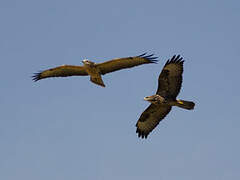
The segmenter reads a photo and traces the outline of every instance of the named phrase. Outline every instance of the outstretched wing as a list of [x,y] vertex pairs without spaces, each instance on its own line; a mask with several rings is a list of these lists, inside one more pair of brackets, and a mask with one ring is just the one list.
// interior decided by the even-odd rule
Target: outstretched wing
[[136,125],[137,128],[136,133],[138,133],[138,137],[145,138],[147,138],[148,135],[159,123],[170,111],[171,110],[171,106],[161,105],[157,105],[151,104],[141,115]]
[[165,65],[162,71],[159,76],[158,81],[158,85],[157,94],[161,95],[163,97],[171,98],[175,99],[179,93],[181,88],[182,81],[183,65],[184,61],[182,57],[174,55],[171,59],[171,61],[169,58]]
[[101,74],[104,74],[112,72],[123,69],[128,68],[129,68],[140,65],[145,64],[152,63],[156,63],[157,61],[157,57],[152,56],[155,54],[146,55],[146,53],[145,53],[138,56],[133,57],[119,58],[111,60],[106,62],[100,63],[97,64],[98,69],[99,69]]
[[59,77],[76,76],[83,76],[88,75],[83,66],[77,66],[67,65],[63,65],[58,67],[46,70],[36,73],[32,76],[32,79],[35,81],[37,81],[41,79],[53,77]]

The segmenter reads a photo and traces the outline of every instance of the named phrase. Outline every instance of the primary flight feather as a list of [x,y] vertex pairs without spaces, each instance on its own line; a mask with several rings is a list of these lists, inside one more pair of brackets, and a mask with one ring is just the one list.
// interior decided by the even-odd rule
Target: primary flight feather
[[138,136],[142,138],[147,138],[148,135],[171,110],[172,106],[177,106],[185,109],[192,110],[196,104],[194,102],[176,99],[176,98],[180,91],[182,83],[183,64],[184,62],[182,57],[174,55],[171,59],[167,61],[160,74],[158,80],[158,87],[156,95],[149,96],[144,98],[144,100],[149,101],[151,104],[141,115],[136,125],[137,128],[136,133],[138,133]]
[[123,69],[129,68],[140,65],[144,64],[155,63],[157,62],[157,57],[152,56],[155,54],[146,55],[146,53],[145,53],[138,56],[121,58],[117,58],[112,60],[101,63],[95,63],[91,61],[87,60],[83,60],[83,66],[64,65],[36,73],[33,76],[33,80],[36,81],[46,78],[55,77],[79,76],[85,76],[89,75],[92,82],[103,87],[105,87],[105,85],[102,79],[101,75],[102,75],[116,71]]

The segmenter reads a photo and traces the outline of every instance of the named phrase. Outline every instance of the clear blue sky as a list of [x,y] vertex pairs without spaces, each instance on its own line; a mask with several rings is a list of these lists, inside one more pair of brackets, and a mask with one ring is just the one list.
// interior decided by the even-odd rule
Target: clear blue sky
[[[240,130],[239,108],[240,94],[239,76],[240,56],[240,22],[240,2],[231,0],[227,1],[207,0],[198,1],[186,0],[143,1],[135,0],[108,1],[46,0],[0,0],[0,55],[1,63],[0,80],[1,84],[0,107],[0,179],[5,180],[23,179],[28,180],[75,180],[79,179],[90,180],[144,180],[148,179],[165,180],[223,180],[240,178],[240,146],[239,142]],[[178,98],[196,101],[195,111],[190,111],[174,108],[171,112],[149,136],[147,140],[138,139],[135,130],[135,125],[140,115],[149,104],[142,99],[156,92],[158,76],[166,60],[174,54],[180,54],[185,58],[183,87]],[[64,64],[79,65],[84,57],[99,63],[113,58],[138,55],[146,51],[160,56],[158,65],[146,65],[105,75],[103,79],[107,87],[103,88],[90,83],[89,77],[79,77],[47,79],[34,83],[30,77],[34,72]]]

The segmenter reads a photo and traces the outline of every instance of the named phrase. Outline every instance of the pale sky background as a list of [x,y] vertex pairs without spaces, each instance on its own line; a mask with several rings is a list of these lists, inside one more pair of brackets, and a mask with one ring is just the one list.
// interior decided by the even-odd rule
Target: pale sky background
[[[116,1],[110,0],[93,1],[71,0],[66,1],[60,0],[0,0],[0,59],[1,64],[0,79],[1,83],[0,98],[0,180],[7,180],[127,180],[215,180],[240,179],[240,120],[239,115],[240,87],[239,74],[240,58],[240,10],[240,1],[203,0],[199,1],[189,0],[158,0],[153,1],[127,0]],[[158,76],[166,60],[175,54],[180,54],[185,58],[183,81],[183,87],[178,97],[196,102],[195,111],[190,111],[174,108],[171,112],[149,136],[146,140],[138,139],[136,132],[135,125],[140,115],[149,104],[142,99],[156,92]],[[79,77],[47,79],[34,83],[31,79],[32,74],[41,70],[65,64],[80,65],[83,58],[87,58],[96,62],[100,62],[114,58],[139,55],[144,52],[155,53],[159,58],[159,63],[155,65],[145,65],[113,73],[103,76],[106,88],[99,87],[90,82],[88,77]]]

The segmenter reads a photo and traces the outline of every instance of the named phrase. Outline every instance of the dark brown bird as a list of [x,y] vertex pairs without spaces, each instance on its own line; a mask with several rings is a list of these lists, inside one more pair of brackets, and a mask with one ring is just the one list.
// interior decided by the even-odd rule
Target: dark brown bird
[[140,65],[144,64],[155,63],[157,62],[157,57],[152,56],[155,54],[146,55],[146,53],[145,53],[138,56],[121,58],[117,58],[112,60],[101,63],[95,63],[86,59],[82,61],[83,65],[83,66],[64,65],[36,73],[32,76],[34,81],[37,81],[45,78],[56,77],[78,76],[85,76],[89,75],[92,82],[103,87],[105,87],[105,85],[102,79],[102,75],[116,71],[123,69],[129,68]]
[[156,95],[149,96],[144,98],[144,100],[149,101],[151,104],[141,115],[136,125],[137,128],[136,133],[138,133],[138,136],[142,138],[147,138],[148,135],[171,110],[172,106],[177,106],[185,109],[192,110],[195,106],[194,102],[181,100],[176,99],[176,98],[180,91],[182,83],[183,64],[184,62],[182,57],[174,55],[172,58],[167,61],[164,67],[159,76],[158,81],[158,87]]

